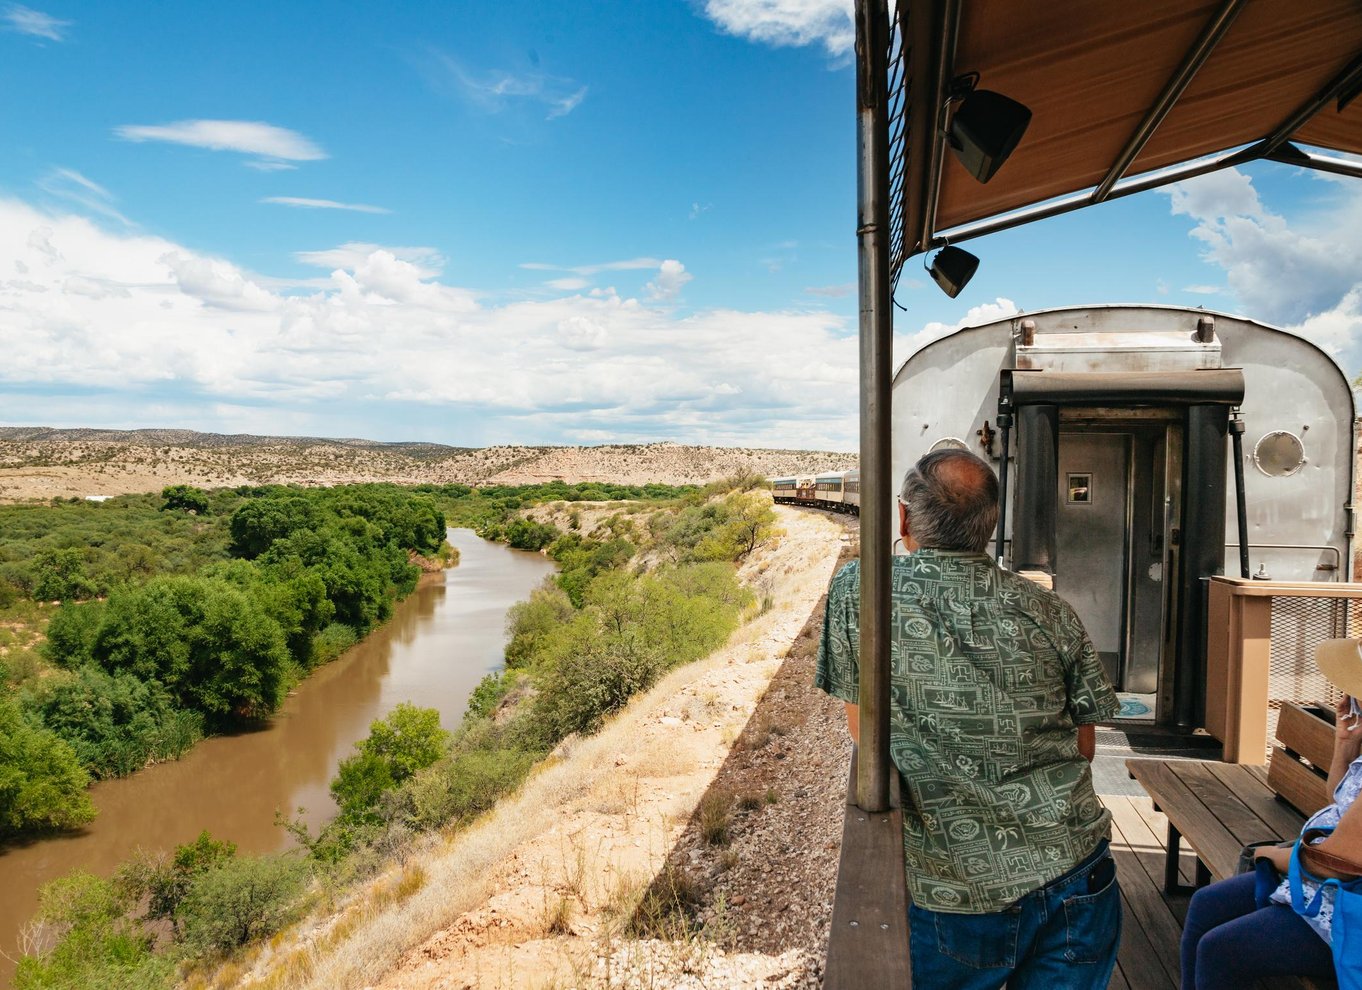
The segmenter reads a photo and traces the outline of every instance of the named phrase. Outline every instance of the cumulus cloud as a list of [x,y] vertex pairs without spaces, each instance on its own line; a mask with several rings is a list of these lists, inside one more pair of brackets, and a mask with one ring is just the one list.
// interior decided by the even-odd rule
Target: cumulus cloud
[[414,266],[421,278],[433,278],[443,270],[445,260],[436,248],[428,247],[383,246],[360,242],[349,242],[333,248],[314,251],[297,252],[294,257],[302,263],[326,269],[354,269],[361,265],[375,252],[383,251]]
[[1303,333],[1330,352],[1350,374],[1362,365],[1362,314],[1358,311],[1362,281],[1355,260],[1362,251],[1362,192],[1355,184],[1321,183],[1327,194],[1317,200],[1318,206],[1288,220],[1265,205],[1248,175],[1232,169],[1176,184],[1168,192],[1173,214],[1187,216],[1193,223],[1190,235],[1203,244],[1203,258],[1225,270],[1228,288],[1247,316]]
[[[374,414],[415,424],[440,423],[440,439],[455,443],[468,439],[467,422],[485,422],[483,442],[675,438],[698,442],[853,449],[855,444],[856,344],[844,318],[825,312],[705,311],[681,315],[645,294],[630,297],[608,288],[499,302],[438,277],[441,260],[433,250],[353,243],[299,257],[328,271],[302,291],[166,239],[101,227],[86,217],[45,212],[20,201],[0,199],[0,321],[6,328],[6,360],[0,363],[0,420],[192,426],[230,431],[375,434]],[[660,288],[679,289],[688,273],[680,263],[654,262]],[[354,409],[365,409],[368,420],[337,422]],[[79,391],[80,403],[63,405],[58,396]]]
[[664,263],[658,259],[649,257],[636,258],[575,266],[566,266],[540,262],[527,262],[520,265],[522,269],[549,271],[565,271],[586,276],[594,275],[606,271],[644,270],[658,268]]
[[71,25],[70,21],[62,20],[45,13],[17,4],[9,4],[0,13],[0,21],[10,30],[33,37],[59,42],[64,41],[64,30]]
[[965,327],[979,326],[1012,316],[1021,311],[1016,303],[1006,297],[998,297],[992,302],[971,307],[959,320],[950,324],[934,321],[926,324],[919,330],[909,335],[896,334],[894,344],[894,362],[895,367],[929,343]]
[[229,151],[258,157],[259,161],[247,163],[253,167],[271,169],[297,161],[313,161],[328,158],[327,154],[311,140],[298,132],[263,122],[196,119],[161,125],[123,125],[115,128],[114,133],[121,138],[134,142],[159,141],[218,151]]
[[661,302],[669,302],[676,299],[684,285],[693,279],[692,275],[686,271],[682,263],[671,258],[662,262],[657,276],[645,286],[650,300]]
[[705,0],[704,14],[726,33],[775,46],[805,46],[821,43],[831,56],[845,56],[854,48],[855,30],[852,0]]
[[362,204],[353,204],[324,199],[318,199],[299,197],[276,196],[262,198],[260,202],[301,208],[341,210],[373,214],[388,214],[392,211],[386,208]]

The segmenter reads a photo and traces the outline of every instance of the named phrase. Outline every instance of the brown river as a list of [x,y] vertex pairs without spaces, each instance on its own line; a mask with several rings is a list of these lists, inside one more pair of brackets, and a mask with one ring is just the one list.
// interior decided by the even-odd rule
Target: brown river
[[106,876],[137,849],[169,850],[208,829],[216,838],[233,840],[244,853],[285,849],[293,841],[273,824],[276,808],[291,814],[301,806],[313,830],[336,812],[328,787],[339,760],[352,753],[354,743],[368,735],[368,726],[404,701],[438,709],[445,729],[457,726],[475,684],[503,663],[505,612],[554,570],[547,558],[483,540],[467,529],[450,529],[449,540],[461,553],[460,565],[439,575],[427,575],[384,627],[300,684],[265,730],[207,739],[180,761],[157,765],[127,778],[101,782],[90,791],[99,816],[80,833],[0,849],[0,986],[10,985],[20,930],[36,909],[38,886],[77,868]]

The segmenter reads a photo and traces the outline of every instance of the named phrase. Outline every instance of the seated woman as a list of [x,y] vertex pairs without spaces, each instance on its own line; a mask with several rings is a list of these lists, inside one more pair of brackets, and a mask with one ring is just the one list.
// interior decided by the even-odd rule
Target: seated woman
[[[1334,890],[1327,889],[1318,915],[1306,919],[1292,909],[1288,882],[1284,878],[1265,907],[1258,907],[1255,896],[1256,874],[1249,873],[1217,882],[1197,891],[1190,902],[1181,940],[1182,990],[1240,990],[1262,977],[1277,975],[1332,977],[1335,971],[1331,942]],[[1362,789],[1362,724],[1348,695],[1337,705],[1335,743],[1328,781],[1334,800],[1311,817],[1304,828],[1337,827],[1345,816],[1362,819],[1362,803],[1355,800]],[[1327,656],[1322,648],[1319,667],[1333,683],[1351,696],[1362,698],[1362,657],[1355,642],[1337,641],[1342,648]],[[1269,860],[1283,878],[1287,876],[1291,847],[1258,848],[1256,858]],[[1318,886],[1304,880],[1306,902],[1313,898]],[[1329,871],[1309,867],[1324,876]]]

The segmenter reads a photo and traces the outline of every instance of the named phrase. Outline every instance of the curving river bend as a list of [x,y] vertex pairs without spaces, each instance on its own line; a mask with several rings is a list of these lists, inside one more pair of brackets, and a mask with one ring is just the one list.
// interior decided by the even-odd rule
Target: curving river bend
[[368,732],[368,726],[404,701],[438,709],[445,729],[457,726],[475,684],[503,663],[505,612],[554,570],[542,555],[517,551],[480,539],[469,529],[449,529],[448,539],[462,555],[458,567],[425,578],[384,627],[301,684],[265,730],[206,739],[181,761],[157,765],[130,777],[98,783],[90,792],[99,815],[91,826],[78,833],[0,849],[0,982],[7,987],[12,977],[20,930],[36,909],[39,886],[76,868],[107,876],[137,849],[169,850],[208,829],[216,838],[233,840],[243,853],[282,850],[292,841],[273,823],[276,808],[291,814],[301,805],[313,829],[335,813],[328,786],[338,764]]

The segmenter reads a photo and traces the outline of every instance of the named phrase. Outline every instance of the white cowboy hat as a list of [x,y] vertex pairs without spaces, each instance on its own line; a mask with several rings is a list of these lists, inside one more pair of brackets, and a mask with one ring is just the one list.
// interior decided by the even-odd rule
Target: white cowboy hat
[[1362,700],[1362,639],[1332,639],[1322,642],[1316,652],[1317,665],[1321,673],[1335,686],[1350,696]]

